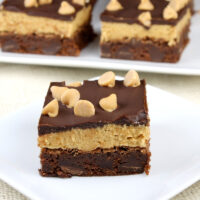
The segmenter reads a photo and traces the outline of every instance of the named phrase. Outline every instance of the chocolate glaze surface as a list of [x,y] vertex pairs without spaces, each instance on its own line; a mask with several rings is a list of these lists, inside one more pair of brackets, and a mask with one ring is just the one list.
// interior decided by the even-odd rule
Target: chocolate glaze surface
[[[113,22],[119,22],[131,24],[134,23],[141,23],[138,21],[138,17],[142,12],[146,12],[143,10],[139,10],[138,7],[140,3],[140,0],[118,0],[123,7],[125,9],[123,9],[116,11],[109,11],[105,10],[101,15],[101,19],[102,21]],[[178,12],[178,19],[166,20],[163,17],[163,12],[164,8],[168,5],[169,2],[165,0],[151,0],[151,1],[154,6],[154,10],[150,11],[152,16],[152,24],[164,24],[175,25],[182,17],[185,13],[187,8],[190,7],[192,7],[192,3],[188,4],[188,6],[187,6]]]
[[[81,99],[88,100],[94,104],[95,108],[95,115],[89,118],[85,117],[81,117],[75,116],[73,112],[73,108],[68,108],[59,101],[59,112],[58,117],[52,118],[47,115],[41,115],[39,122],[38,131],[40,135],[67,130],[74,128],[91,128],[100,127],[106,124],[111,123],[115,124],[138,125],[149,125],[148,110],[146,99],[146,93],[145,84],[146,86],[145,80],[142,80],[140,86],[135,88],[131,87],[126,87],[123,85],[123,81],[116,81],[116,84],[114,88],[103,87],[99,86],[97,81],[85,81],[81,87],[76,88],[80,93]],[[118,107],[116,110],[110,113],[103,110],[99,105],[99,101],[100,99],[108,96],[113,93],[117,94]],[[63,82],[54,82],[50,84],[50,85],[45,101],[44,106],[48,103],[53,99],[50,89],[51,86],[55,85],[59,86],[63,86],[66,84]]]
[[[68,15],[62,15],[58,14],[58,10],[60,6],[60,5],[63,0],[53,0],[53,2],[51,4],[41,5],[36,8],[37,7],[25,8],[24,5],[24,0],[4,0],[4,2],[2,3],[4,10],[10,11],[19,12],[25,13],[32,16],[36,16],[45,17],[62,20],[71,21],[74,19],[78,11],[79,11],[84,7],[73,3],[72,0],[64,0],[70,3],[75,9],[75,13]],[[96,0],[91,0],[90,3],[87,3],[86,6],[89,4],[94,4]]]

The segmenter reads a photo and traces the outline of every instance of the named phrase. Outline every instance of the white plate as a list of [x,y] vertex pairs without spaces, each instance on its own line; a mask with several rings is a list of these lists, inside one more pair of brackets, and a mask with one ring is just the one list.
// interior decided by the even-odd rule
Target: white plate
[[[72,67],[89,68],[93,68],[119,70],[128,70],[133,68],[138,71],[149,72],[176,74],[200,75],[200,41],[199,37],[200,33],[200,15],[196,14],[192,19],[192,23],[190,36],[191,40],[189,44],[183,53],[181,60],[177,64],[161,63],[157,63],[137,61],[116,60],[112,59],[104,59],[100,58],[99,40],[98,38],[86,48],[82,51],[80,57],[68,57],[54,56],[36,55],[24,54],[8,53],[4,53],[0,51],[0,62],[13,63],[28,64],[32,64],[54,66],[65,67],[69,66]],[[104,8],[108,0],[99,0],[95,8],[94,15],[93,24],[97,33],[100,30],[99,15]],[[195,10],[200,9],[200,0],[195,0]]]
[[152,158],[150,175],[146,176],[145,174],[124,176],[108,177],[74,177],[69,179],[51,178],[44,178],[39,175],[38,170],[40,166],[39,159],[39,149],[37,146],[37,124],[41,111],[43,99],[28,106],[5,118],[0,120],[0,178],[29,197],[34,200],[61,200],[65,199],[70,200],[102,200],[117,199],[115,200],[128,199],[147,200],[167,199],[178,193],[193,183],[200,179],[200,132],[199,119],[200,107],[173,95],[148,85],[147,89],[149,106],[151,121],[151,146]]

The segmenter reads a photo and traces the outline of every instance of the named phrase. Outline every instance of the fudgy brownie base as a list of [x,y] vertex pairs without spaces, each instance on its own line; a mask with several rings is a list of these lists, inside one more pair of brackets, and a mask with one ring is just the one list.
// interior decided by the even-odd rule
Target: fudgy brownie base
[[0,35],[0,40],[2,51],[8,52],[29,53],[39,54],[54,55],[73,56],[77,56],[80,54],[80,50],[83,48],[90,42],[94,39],[95,35],[91,26],[89,24],[88,26],[84,26],[74,39],[64,38],[60,38],[62,37],[52,35],[46,36],[39,36],[34,34],[30,35],[24,35],[6,34]]
[[48,149],[42,149],[40,157],[41,159],[42,168],[39,171],[42,176],[59,177],[84,176],[99,176],[120,175],[137,174],[145,172],[148,174],[149,170],[150,153],[147,148],[133,147],[117,147],[110,149],[97,149],[90,152],[84,152],[77,150]]
[[125,59],[130,60],[141,60],[145,61],[164,62],[174,63],[178,61],[179,61],[182,52],[187,44],[189,40],[188,37],[189,29],[190,25],[188,25],[183,32],[179,42],[177,45],[173,46],[168,46],[167,42],[161,40],[159,41],[154,41],[150,39],[143,40],[139,40],[133,39],[129,42],[112,42],[102,43],[101,46],[101,56],[105,58]]

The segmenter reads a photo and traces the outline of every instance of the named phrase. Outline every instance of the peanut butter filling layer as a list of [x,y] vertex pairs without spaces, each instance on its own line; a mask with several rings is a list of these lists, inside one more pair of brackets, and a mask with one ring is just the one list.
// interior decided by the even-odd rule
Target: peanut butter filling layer
[[133,126],[109,124],[102,127],[83,129],[78,128],[67,131],[56,133],[52,133],[39,136],[38,141],[38,145],[40,148],[57,149],[59,148],[64,149],[76,149],[84,151],[90,151],[94,150],[98,148],[110,148],[123,146],[134,147],[147,147],[147,144],[150,138],[150,128],[147,126]]
[[7,11],[4,10],[0,11],[0,34],[11,34],[9,33],[24,35],[34,34],[41,35],[47,34],[48,35],[57,35],[61,37],[64,37],[73,38],[74,34],[80,29],[80,27],[86,24],[90,21],[92,7],[89,5],[78,12],[74,20],[73,21],[69,21],[57,20],[44,17],[40,17],[25,15],[27,14],[22,13]]
[[173,46],[177,44],[179,41],[181,37],[182,32],[186,26],[190,23],[191,16],[191,12],[189,8],[186,13],[182,18],[177,24],[176,26],[168,25],[160,25],[154,24],[148,28],[148,29],[141,25],[136,23],[132,24],[113,22],[102,22],[102,26],[101,43],[112,42],[118,42],[116,41],[124,42],[128,42],[132,39],[134,38],[139,40],[144,39],[163,40],[167,42],[169,46]]

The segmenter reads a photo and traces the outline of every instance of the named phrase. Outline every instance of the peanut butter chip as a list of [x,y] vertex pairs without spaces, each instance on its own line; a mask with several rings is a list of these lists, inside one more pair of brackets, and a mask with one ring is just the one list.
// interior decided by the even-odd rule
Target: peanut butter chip
[[138,73],[134,70],[129,70],[131,71],[127,71],[129,72],[125,75],[124,84],[126,87],[138,87],[140,84],[140,79]]
[[123,9],[122,5],[117,1],[119,0],[110,0],[110,1],[107,6],[106,9],[106,10],[111,11],[115,11]]
[[28,8],[33,7],[38,7],[38,5],[37,0],[24,0],[24,6]]
[[75,8],[67,2],[66,1],[62,1],[59,9],[58,12],[60,15],[66,15],[73,14],[75,12]]
[[73,0],[73,3],[83,6],[84,6],[86,2],[84,1],[86,0]]
[[148,12],[145,12],[141,13],[138,17],[138,19],[144,26],[149,27],[151,26],[151,21],[152,17],[151,19],[151,13],[147,11]]
[[52,3],[52,0],[39,0],[39,4],[41,5],[50,4]]
[[56,117],[58,115],[59,107],[58,101],[59,100],[55,99],[50,102],[43,108],[42,113],[43,115],[47,115],[48,113],[49,117]]
[[73,106],[78,102],[80,98],[80,94],[78,90],[74,89],[67,89],[69,90],[65,91],[61,97],[61,102],[67,106],[69,108],[75,107]]
[[154,9],[154,5],[152,4],[150,0],[141,0],[141,1],[138,7],[139,10],[153,10]]
[[68,90],[68,88],[66,87],[52,86],[50,89],[52,93],[52,97],[60,101],[61,99],[62,94]]
[[170,4],[164,9],[163,13],[163,17],[165,20],[176,19],[178,18],[178,14],[176,10],[175,11],[175,7],[174,9]]
[[174,8],[177,12],[181,10],[183,8],[188,4],[190,0],[171,0],[169,4],[172,8]]
[[99,78],[98,83],[100,86],[114,87],[115,85],[115,73],[111,71],[109,71],[105,73]]
[[99,106],[100,104],[101,108],[108,112],[112,112],[117,109],[117,98],[116,94],[111,94],[110,96],[103,98],[99,101]]
[[80,82],[74,82],[69,84],[66,86],[73,87],[79,87],[83,84]]
[[85,117],[90,117],[94,115],[95,115],[95,110],[94,106],[90,101],[84,100],[79,100],[74,107],[74,113],[76,116]]

